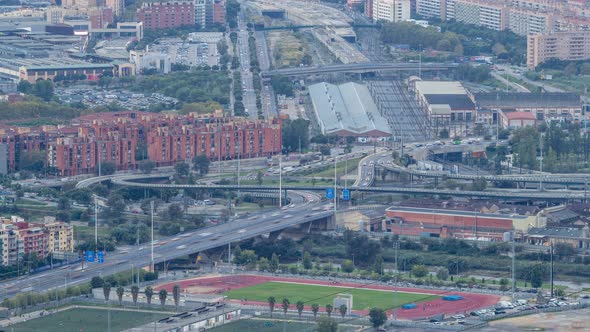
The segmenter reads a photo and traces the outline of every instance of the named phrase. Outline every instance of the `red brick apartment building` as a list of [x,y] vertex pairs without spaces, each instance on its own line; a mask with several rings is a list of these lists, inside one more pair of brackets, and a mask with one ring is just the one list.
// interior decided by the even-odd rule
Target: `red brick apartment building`
[[179,161],[192,160],[195,156],[203,154],[214,160],[221,159],[249,158],[274,155],[281,152],[282,143],[280,119],[262,120],[251,121],[247,119],[204,116],[159,114],[143,112],[125,111],[126,112],[92,114],[72,120],[70,125],[57,127],[49,126],[34,128],[24,128],[14,127],[0,128],[0,144],[5,145],[6,156],[0,156],[0,163],[4,162],[8,171],[17,171],[22,157],[30,152],[41,151],[46,154],[47,165],[54,168],[57,175],[64,176],[93,173],[97,172],[99,161],[113,163],[117,170],[137,169],[136,151],[140,145],[146,146],[149,159],[156,162],[158,166],[171,165]]
[[141,7],[137,11],[137,17],[139,22],[143,22],[145,29],[152,29],[175,28],[195,24],[195,15],[194,6],[192,1],[162,1],[158,2],[144,2]]
[[212,6],[212,23],[216,24],[220,24],[222,25],[226,23],[226,11],[225,0],[214,0]]

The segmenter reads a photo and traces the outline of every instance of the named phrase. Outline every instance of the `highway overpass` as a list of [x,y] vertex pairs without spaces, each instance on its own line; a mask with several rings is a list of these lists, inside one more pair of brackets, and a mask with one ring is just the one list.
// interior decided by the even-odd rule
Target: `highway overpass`
[[366,63],[340,64],[331,65],[308,67],[299,67],[279,69],[261,72],[261,76],[264,78],[268,78],[275,75],[290,76],[309,75],[335,73],[343,72],[352,73],[363,73],[381,71],[434,71],[448,70],[455,68],[458,64],[448,63],[375,63],[370,62]]
[[[586,200],[586,193],[582,192],[562,191],[558,190],[552,191],[510,190],[483,191],[450,190],[434,189],[399,187],[376,187],[352,186],[347,188],[354,192],[387,193],[418,194],[432,195],[459,196],[478,198],[517,199],[540,200],[565,201],[572,200]],[[135,182],[142,177],[139,175],[128,177],[123,176],[115,177],[110,180],[117,185],[144,188],[151,188],[156,189],[160,188],[175,189],[237,190],[250,191],[263,191],[270,192],[279,190],[278,186],[259,185],[222,185],[200,184],[180,184],[158,183],[149,183]],[[333,188],[333,186],[300,186],[284,185],[281,190],[290,191],[323,191],[328,187]],[[157,174],[145,177],[149,179],[158,178]],[[345,189],[339,185],[338,190]]]
[[[154,249],[154,263],[161,263],[179,257],[223,246],[249,238],[279,231],[283,229],[319,220],[326,220],[334,215],[332,210],[325,211],[319,198],[314,195],[294,193],[290,195],[303,195],[304,203],[274,211],[255,213],[243,218],[233,220],[229,222],[169,237],[160,238]],[[0,295],[0,299],[11,297],[24,291],[41,292],[50,291],[60,287],[88,282],[94,276],[105,276],[135,268],[149,266],[151,261],[150,244],[143,244],[130,249],[105,254],[105,264],[89,263],[84,269],[80,266],[66,266],[32,275],[0,282],[3,291]]]

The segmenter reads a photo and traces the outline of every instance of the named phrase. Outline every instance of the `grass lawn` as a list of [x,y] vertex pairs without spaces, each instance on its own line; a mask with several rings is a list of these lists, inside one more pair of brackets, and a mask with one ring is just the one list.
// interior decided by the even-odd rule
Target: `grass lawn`
[[[74,233],[77,239],[86,241],[90,240],[94,241],[94,234],[95,230],[94,226],[82,226],[74,225]],[[99,221],[98,234],[99,238],[105,238],[109,236],[109,227],[100,227],[100,218]]]
[[[357,310],[361,310],[373,307],[387,308],[388,309],[393,308],[393,292],[389,291],[384,291],[361,289],[351,289],[327,286],[296,284],[277,282],[269,282],[230,291],[226,294],[229,298],[236,299],[243,299],[266,302],[269,296],[275,296],[277,303],[276,307],[279,308],[283,298],[287,298],[293,304],[300,300],[309,305],[317,303],[323,306],[329,303],[333,303],[333,298],[340,293],[348,293],[353,295],[353,309]],[[430,295],[398,292],[397,296],[398,306],[407,303],[428,301],[437,297]]]
[[[248,332],[252,331],[261,332],[284,332],[316,331],[315,324],[292,321],[291,320],[284,322],[276,320],[250,319],[244,319],[232,323],[214,328],[206,331],[219,332],[232,332],[241,331]],[[355,331],[354,327],[338,325],[338,331],[341,332]]]
[[[96,332],[109,331],[107,324],[108,318],[108,310],[79,308],[66,310],[59,313],[41,318],[35,319],[22,323],[10,326],[9,330],[16,332],[41,331],[50,332],[73,331]],[[155,313],[151,313],[111,310],[110,313],[110,320],[111,324],[110,331],[114,332],[121,331],[134,327],[142,325],[152,321],[166,317],[166,315]]]

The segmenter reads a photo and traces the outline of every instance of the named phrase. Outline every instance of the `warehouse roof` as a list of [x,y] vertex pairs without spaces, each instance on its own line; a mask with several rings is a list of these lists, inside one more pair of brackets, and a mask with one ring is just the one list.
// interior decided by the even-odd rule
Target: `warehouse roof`
[[526,219],[528,216],[516,214],[503,214],[487,213],[483,213],[472,211],[457,210],[445,209],[439,209],[421,208],[413,207],[393,206],[385,210],[388,211],[396,211],[414,213],[432,214],[441,215],[449,215],[462,216],[484,218],[492,218],[515,219]]
[[582,229],[576,228],[531,228],[528,232],[528,236],[544,236],[554,237],[573,238],[582,238]]
[[467,94],[466,90],[460,82],[456,81],[416,81],[415,84],[416,90],[420,92],[423,95],[432,95],[437,94],[448,95],[452,95]]
[[99,69],[103,69],[112,68],[112,65],[108,64],[91,63],[62,57],[54,59],[44,58],[17,59],[11,58],[0,58],[0,63],[2,67],[13,69],[17,69],[21,67],[25,67],[29,70],[74,69],[94,68]]
[[475,110],[475,105],[471,99],[465,94],[425,94],[424,96],[430,105],[449,105],[451,110]]
[[348,83],[340,85],[335,85],[323,82],[308,87],[315,113],[321,128],[323,134],[356,135],[379,136],[388,136],[391,132],[386,119],[381,116],[366,86],[355,83]]
[[495,92],[491,93],[475,93],[474,95],[476,103],[479,108],[503,108],[534,107],[543,107],[547,108],[556,107],[581,107],[581,102],[580,95],[575,93],[548,92],[542,93],[530,93],[508,92]]

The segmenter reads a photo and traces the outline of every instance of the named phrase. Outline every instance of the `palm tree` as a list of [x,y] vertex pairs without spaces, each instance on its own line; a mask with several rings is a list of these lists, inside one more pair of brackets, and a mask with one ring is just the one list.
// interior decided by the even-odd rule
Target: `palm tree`
[[167,291],[165,289],[161,289],[158,294],[161,305],[164,306],[166,301],[167,295]]
[[180,299],[180,289],[179,285],[174,285],[173,290],[173,297],[176,309],[176,311],[178,311],[178,307]]
[[312,304],[311,308],[314,316],[314,319],[316,319],[318,311],[319,311],[319,304]]
[[347,306],[345,305],[347,304],[343,304],[339,307],[339,311],[342,317],[343,318],[344,318],[348,310]]
[[282,306],[285,317],[286,315],[286,314],[289,308],[290,302],[287,298],[284,298],[282,301]]
[[267,299],[269,306],[270,312],[271,318],[273,313],[276,301],[275,297],[271,296]]
[[303,301],[299,301],[296,303],[296,307],[298,312],[299,318],[301,318],[302,313],[304,309],[304,303]]
[[137,305],[138,296],[139,292],[139,287],[137,285],[133,285],[131,288],[131,292],[134,305]]
[[105,302],[108,302],[109,300],[111,288],[111,285],[108,283],[106,281],[103,285],[103,292],[105,300]]
[[146,296],[147,303],[151,305],[151,301],[154,294],[154,291],[152,287],[148,286],[147,286],[144,291],[144,292]]
[[328,317],[331,317],[331,314],[333,310],[333,305],[329,304],[327,304],[325,308],[325,309],[327,313]]
[[118,286],[116,290],[116,293],[118,297],[119,303],[120,306],[122,303],[122,298],[124,294],[124,288],[122,286]]

